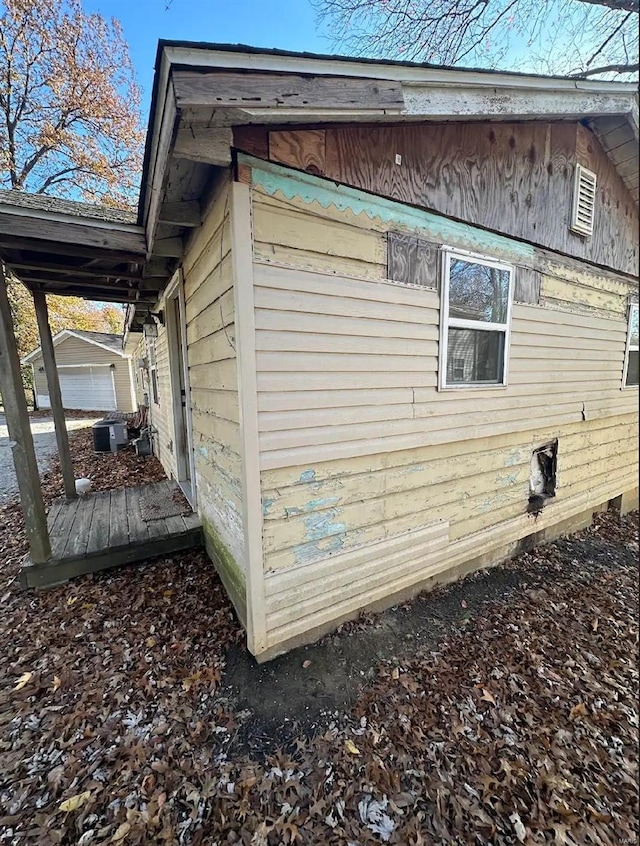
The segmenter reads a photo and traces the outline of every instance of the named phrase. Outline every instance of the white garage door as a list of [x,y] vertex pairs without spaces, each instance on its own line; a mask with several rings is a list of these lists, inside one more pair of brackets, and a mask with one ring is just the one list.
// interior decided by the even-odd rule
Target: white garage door
[[[58,371],[63,403],[65,409],[92,410],[116,410],[116,399],[112,372],[109,366],[90,366],[85,367],[60,367]],[[39,400],[40,406],[44,408],[50,407],[49,396],[40,396]]]

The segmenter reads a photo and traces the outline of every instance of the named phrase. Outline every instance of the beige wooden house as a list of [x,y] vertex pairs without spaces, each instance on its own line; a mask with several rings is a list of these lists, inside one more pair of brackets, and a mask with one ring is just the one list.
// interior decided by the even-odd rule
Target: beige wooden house
[[130,280],[126,350],[131,350],[139,398],[148,400],[156,452],[169,474],[180,482],[201,520],[208,550],[247,630],[249,648],[260,661],[324,633],[365,608],[380,608],[589,523],[593,513],[612,504],[624,511],[638,505],[638,102],[634,85],[305,55],[225,46],[160,42],[138,220],[128,237],[144,238],[146,256]]
[[[134,384],[132,359],[124,352],[122,335],[66,329],[57,333],[53,338],[63,404],[66,409],[133,412],[137,409],[137,404]],[[38,409],[49,409],[51,405],[41,346],[23,358],[22,363],[31,365],[33,372],[33,383]]]
[[386,606],[441,581],[490,564],[552,536],[583,526],[611,502],[628,510],[638,497],[638,110],[634,88],[620,84],[477,72],[169,43],[160,45],[149,137],[143,208],[149,222],[169,220],[162,237],[182,239],[183,250],[170,284],[155,306],[155,317],[130,306],[130,335],[147,322],[136,356],[153,364],[151,418],[157,430],[155,448],[167,471],[182,482],[202,520],[209,550],[248,633],[250,649],[260,660],[314,638],[365,608]]

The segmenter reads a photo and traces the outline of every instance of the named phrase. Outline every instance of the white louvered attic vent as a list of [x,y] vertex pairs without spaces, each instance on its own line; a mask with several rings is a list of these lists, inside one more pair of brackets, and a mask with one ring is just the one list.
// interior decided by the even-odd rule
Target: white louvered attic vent
[[575,177],[571,224],[571,229],[583,235],[590,236],[593,232],[597,182],[595,173],[577,164],[575,172]]

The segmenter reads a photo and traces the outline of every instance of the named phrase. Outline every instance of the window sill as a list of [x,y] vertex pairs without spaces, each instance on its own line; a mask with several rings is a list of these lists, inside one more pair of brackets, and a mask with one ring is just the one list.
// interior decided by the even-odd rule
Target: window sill
[[472,391],[493,390],[504,390],[508,388],[508,385],[503,383],[488,383],[476,384],[468,383],[470,384],[450,385],[438,385],[438,391],[463,391],[468,390]]

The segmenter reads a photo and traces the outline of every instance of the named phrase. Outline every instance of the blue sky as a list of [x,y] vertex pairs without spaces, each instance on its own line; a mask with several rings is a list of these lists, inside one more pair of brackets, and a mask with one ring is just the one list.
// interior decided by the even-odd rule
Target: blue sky
[[315,52],[331,52],[329,41],[318,33],[315,22],[315,13],[308,0],[173,0],[167,10],[165,0],[84,0],[85,11],[99,11],[105,18],[116,17],[121,21],[143,92],[143,119],[147,120],[153,77],[153,71],[157,42],[160,38],[169,39],[249,44],[255,46]]

